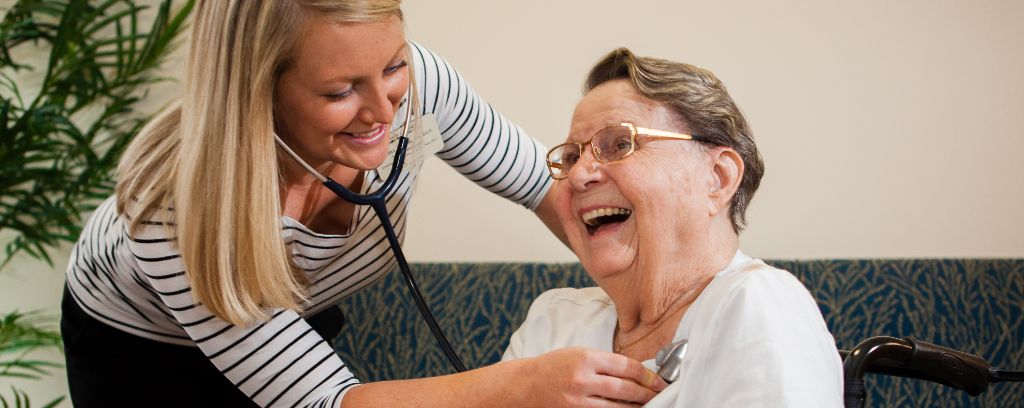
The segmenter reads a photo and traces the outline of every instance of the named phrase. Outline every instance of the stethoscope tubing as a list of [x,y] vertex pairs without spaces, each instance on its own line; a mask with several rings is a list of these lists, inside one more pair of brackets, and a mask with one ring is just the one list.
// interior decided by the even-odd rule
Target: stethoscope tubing
[[[387,211],[386,200],[394,188],[403,167],[409,140],[407,136],[410,128],[413,109],[411,101],[407,109],[403,131],[397,142],[397,147],[389,176],[375,192],[364,194],[358,194],[331,179],[321,174],[306,163],[279,138],[275,135],[276,141],[287,153],[320,181],[327,188],[341,198],[356,205],[366,205],[372,208],[380,221],[401,273],[423,319],[427,324],[441,349],[457,372],[466,372],[466,367],[443,332],[423,297],[413,276]],[[412,84],[410,84],[408,95],[412,96]]]
[[465,372],[466,368],[437,322],[422,294],[412,274],[408,263],[401,248],[401,244],[390,220],[386,206],[386,197],[391,191],[404,164],[406,150],[408,143],[408,138],[404,135],[398,139],[398,144],[391,170],[389,176],[382,186],[375,192],[367,194],[356,194],[328,177],[322,184],[342,198],[350,202],[361,205],[368,205],[373,209],[380,221],[397,262],[401,273],[422,317],[430,329],[439,346],[457,372]]

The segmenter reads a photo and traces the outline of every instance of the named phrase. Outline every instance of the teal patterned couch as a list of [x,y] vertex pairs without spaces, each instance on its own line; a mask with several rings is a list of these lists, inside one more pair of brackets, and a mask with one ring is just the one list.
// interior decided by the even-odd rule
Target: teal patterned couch
[[[769,263],[792,272],[806,284],[816,298],[839,347],[849,349],[859,341],[875,335],[908,336],[980,355],[999,368],[1024,370],[1024,260],[988,260],[919,259],[913,260],[776,260]],[[532,300],[546,289],[565,286],[582,287],[594,285],[578,264],[413,264],[413,272],[439,320],[460,356],[471,369],[498,361],[511,333],[521,323]],[[333,343],[341,356],[363,381],[411,378],[451,373],[451,368],[423,323],[397,270],[379,282],[340,303],[347,323]],[[868,375],[868,406],[1024,406],[1024,384],[994,384],[985,394],[972,398],[963,392],[920,381]]]

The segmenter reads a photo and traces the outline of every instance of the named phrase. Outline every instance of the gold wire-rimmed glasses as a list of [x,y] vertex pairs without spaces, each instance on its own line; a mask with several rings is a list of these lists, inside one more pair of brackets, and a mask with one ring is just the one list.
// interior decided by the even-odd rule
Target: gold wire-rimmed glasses
[[547,164],[551,177],[556,180],[561,180],[567,178],[571,169],[582,155],[585,145],[590,144],[595,159],[602,163],[608,163],[624,159],[636,150],[636,138],[638,134],[650,137],[700,141],[699,137],[692,135],[639,127],[627,122],[623,122],[616,125],[609,126],[597,132],[587,142],[570,142],[561,144],[549,150],[546,158]]

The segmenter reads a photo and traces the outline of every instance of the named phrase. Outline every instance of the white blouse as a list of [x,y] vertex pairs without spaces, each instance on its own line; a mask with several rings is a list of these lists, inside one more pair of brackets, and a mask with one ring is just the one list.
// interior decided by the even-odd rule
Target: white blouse
[[[685,313],[672,341],[688,340],[688,348],[682,362],[680,378],[648,403],[647,407],[841,407],[843,386],[842,365],[833,339],[815,302],[805,287],[791,274],[737,252],[731,263],[718,273]],[[558,348],[581,346],[610,351],[617,317],[614,303],[600,287],[580,289],[566,288],[547,291],[535,300],[525,321],[513,335],[502,360],[533,357]],[[658,369],[653,359],[643,363],[653,371]]]

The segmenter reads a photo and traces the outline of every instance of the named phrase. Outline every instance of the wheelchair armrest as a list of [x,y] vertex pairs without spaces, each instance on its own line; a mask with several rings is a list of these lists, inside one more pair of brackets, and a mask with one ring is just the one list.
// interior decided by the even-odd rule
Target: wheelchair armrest
[[908,337],[901,339],[885,336],[880,336],[867,339],[848,352],[844,359],[844,376],[848,379],[861,379],[868,372],[927,380],[962,390],[973,396],[978,395],[985,391],[992,379],[991,369],[987,361],[978,356],[939,346]]

